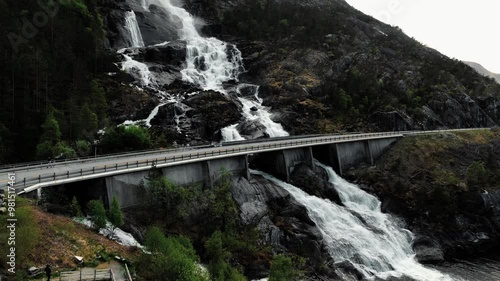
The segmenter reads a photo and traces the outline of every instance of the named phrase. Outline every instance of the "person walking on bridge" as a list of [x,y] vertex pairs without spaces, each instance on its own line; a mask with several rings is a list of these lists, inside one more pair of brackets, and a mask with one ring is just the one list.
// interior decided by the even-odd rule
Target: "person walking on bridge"
[[49,264],[47,264],[44,271],[45,271],[45,272],[47,276],[47,281],[50,281],[51,275],[51,268]]

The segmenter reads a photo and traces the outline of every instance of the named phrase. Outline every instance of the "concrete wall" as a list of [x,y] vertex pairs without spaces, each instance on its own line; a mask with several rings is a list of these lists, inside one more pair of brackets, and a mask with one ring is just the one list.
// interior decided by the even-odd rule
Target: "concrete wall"
[[[236,176],[246,175],[246,156],[235,157],[194,163],[169,167],[161,169],[163,175],[175,183],[184,186],[199,183],[209,186],[213,186],[219,175],[222,167]],[[114,176],[106,178],[106,191],[109,204],[114,196],[116,196],[122,208],[132,207],[141,204],[146,198],[146,191],[140,187],[140,183],[147,178],[149,171],[145,171],[127,174]]]
[[354,166],[360,163],[369,163],[371,159],[367,141],[359,141],[355,142],[340,143],[337,145],[338,156],[341,164],[341,169],[344,170]]
[[285,181],[290,181],[290,174],[295,166],[300,163],[304,162],[312,166],[313,164],[312,150],[309,146],[308,148],[286,149],[287,150],[276,151],[258,154],[256,160],[254,164],[255,168],[260,169],[273,175]]
[[[399,138],[395,138],[355,141],[314,147],[314,154],[320,159],[330,165],[340,174],[345,170],[362,163],[371,163],[385,152]],[[179,185],[188,185],[199,183],[212,187],[220,174],[221,168],[224,168],[235,176],[248,176],[248,156],[233,157],[162,168],[163,175]],[[254,164],[256,169],[261,169],[273,175],[286,181],[290,181],[290,174],[295,166],[302,162],[313,165],[313,148],[307,147],[262,153],[255,156]],[[109,203],[115,195],[123,208],[137,205],[145,200],[145,190],[139,187],[140,183],[148,176],[149,170],[130,174],[119,175],[106,178],[106,192]]]
[[393,144],[399,140],[399,138],[386,138],[388,139],[384,139],[370,140],[369,145],[374,160],[377,159],[385,153],[390,147]]
[[140,186],[141,181],[147,177],[149,173],[148,171],[143,171],[129,174],[119,175],[106,178],[106,189],[108,201],[109,205],[115,195],[116,196],[121,207],[124,208],[135,206],[143,202],[146,196],[145,190],[142,188]]

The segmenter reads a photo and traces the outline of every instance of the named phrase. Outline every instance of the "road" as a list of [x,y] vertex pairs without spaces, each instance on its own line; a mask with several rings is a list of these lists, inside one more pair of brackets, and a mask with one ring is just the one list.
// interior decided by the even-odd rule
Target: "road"
[[[117,155],[65,161],[49,164],[50,163],[19,164],[3,168],[0,172],[0,189],[6,189],[9,184],[8,174],[16,174],[13,186],[18,194],[38,189],[42,187],[104,177],[147,170],[154,166],[160,168],[202,161],[280,150],[285,149],[296,148],[335,143],[374,139],[400,137],[417,134],[432,134],[459,131],[464,129],[450,130],[407,132],[362,133],[354,134],[296,137],[240,142],[225,145],[196,147],[173,150],[160,150],[126,153]],[[466,129],[470,131],[479,129]]]

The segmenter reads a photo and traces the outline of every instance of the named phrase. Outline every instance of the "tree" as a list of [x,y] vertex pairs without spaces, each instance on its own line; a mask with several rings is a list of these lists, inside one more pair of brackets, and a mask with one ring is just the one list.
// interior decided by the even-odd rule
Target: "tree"
[[103,202],[100,200],[90,200],[87,205],[88,209],[88,214],[90,215],[92,224],[95,229],[98,230],[102,228],[106,227],[106,213]]
[[111,224],[115,227],[119,227],[123,225],[124,223],[123,215],[121,211],[119,203],[116,197],[117,196],[114,196],[108,214],[108,218]]
[[74,196],[73,196],[71,204],[71,208],[73,215],[77,217],[81,217],[83,216],[80,205],[76,197]]
[[86,103],[81,107],[80,112],[80,117],[79,115],[80,121],[80,129],[82,134],[85,135],[91,134],[97,131],[98,125],[98,118],[96,114],[90,109],[88,104]]
[[282,254],[281,254],[274,257],[271,265],[269,281],[293,281],[298,276],[298,272],[295,268],[292,258]]
[[467,185],[472,189],[477,189],[480,185],[485,184],[485,183],[487,179],[487,173],[482,163],[478,161],[474,161],[468,168],[466,173],[466,177]]
[[43,132],[40,138],[40,143],[47,141],[53,144],[54,144],[60,141],[62,135],[57,120],[55,119],[53,111],[51,110],[48,114],[45,121],[42,125]]

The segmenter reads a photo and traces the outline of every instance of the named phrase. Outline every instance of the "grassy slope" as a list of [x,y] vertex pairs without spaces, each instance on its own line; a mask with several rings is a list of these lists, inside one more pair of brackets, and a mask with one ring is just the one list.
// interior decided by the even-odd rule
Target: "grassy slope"
[[[51,264],[54,272],[61,270],[69,270],[74,269],[76,265],[72,260],[73,255],[83,256],[88,265],[97,265],[97,263],[93,263],[96,253],[102,251],[127,258],[132,258],[140,254],[135,248],[131,248],[120,245],[75,222],[67,217],[47,213],[30,204],[28,200],[22,199],[18,203],[16,213],[18,220],[18,228],[16,233],[17,255],[21,260],[17,265],[20,272],[31,266],[43,267],[47,264]],[[5,257],[3,253],[7,246],[5,245],[7,233],[3,232],[0,235],[0,244],[2,251],[0,259],[3,266]],[[0,227],[5,228],[6,216],[0,215]]]
[[[383,198],[392,197],[406,205],[404,209],[399,211],[411,217],[419,217],[426,213],[430,220],[444,221],[461,212],[457,203],[459,193],[482,190],[492,190],[500,188],[498,184],[500,172],[500,131],[486,129],[481,131],[462,132],[450,134],[410,137],[405,138],[399,142],[378,160],[375,167],[355,171],[356,176],[366,183],[374,187],[376,192]],[[467,172],[471,164],[476,161],[480,163],[485,167],[486,176],[480,186],[470,184],[467,180]]]

